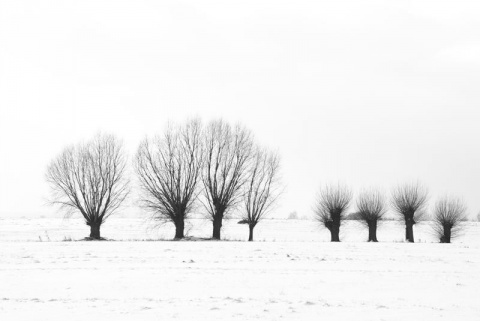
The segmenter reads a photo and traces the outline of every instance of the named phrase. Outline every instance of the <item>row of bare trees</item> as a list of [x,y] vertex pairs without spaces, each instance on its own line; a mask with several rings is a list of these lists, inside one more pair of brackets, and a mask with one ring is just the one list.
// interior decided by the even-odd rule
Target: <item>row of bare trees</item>
[[[352,201],[353,193],[347,186],[340,184],[323,186],[319,193],[314,208],[316,219],[324,225],[330,232],[332,242],[339,242],[340,224],[345,220],[347,211]],[[414,242],[413,226],[425,216],[428,198],[428,190],[418,182],[400,185],[392,190],[390,202],[393,211],[405,222],[405,239],[409,242]],[[466,206],[459,198],[448,196],[444,196],[436,202],[432,219],[435,232],[441,243],[449,243],[459,233],[462,226],[461,221],[465,220]],[[368,241],[377,242],[377,228],[388,209],[386,195],[376,189],[369,189],[361,192],[356,201],[357,217],[369,230]]]
[[[153,215],[156,220],[173,223],[175,227],[175,239],[184,238],[185,220],[197,211],[204,212],[213,223],[212,239],[220,239],[223,220],[236,209],[241,213],[241,218],[249,225],[249,241],[253,240],[253,231],[256,226],[272,208],[281,193],[280,170],[280,160],[278,154],[258,145],[251,132],[241,125],[232,126],[223,120],[212,121],[204,127],[199,119],[195,119],[179,125],[169,125],[164,133],[153,138],[146,138],[139,146],[133,162],[139,188],[139,201],[141,206]],[[69,213],[80,212],[91,229],[90,238],[100,239],[100,225],[119,208],[129,193],[129,181],[127,177],[127,159],[121,141],[109,135],[98,135],[94,140],[66,148],[48,167],[46,176],[52,190],[52,203],[58,205]]]
[[[163,134],[152,138],[146,138],[139,146],[133,162],[139,189],[139,204],[158,221],[174,223],[175,229],[175,239],[182,239],[185,235],[185,221],[194,213],[203,212],[212,222],[212,239],[220,239],[223,220],[236,210],[241,213],[240,217],[249,227],[249,241],[253,240],[254,228],[272,208],[281,193],[280,162],[278,154],[256,144],[250,131],[240,125],[233,126],[222,120],[212,121],[205,126],[197,119],[182,124],[169,125]],[[127,174],[128,160],[121,141],[110,135],[97,135],[93,140],[66,148],[48,167],[46,178],[51,187],[51,200],[68,214],[80,213],[90,227],[92,239],[101,239],[100,228],[107,218],[117,211],[129,194],[130,181]],[[331,241],[340,242],[340,228],[353,197],[352,191],[344,185],[325,185],[320,191],[315,206],[316,218],[331,232]],[[428,190],[419,183],[398,185],[392,192],[390,202],[392,208],[405,222],[405,240],[414,242],[413,226],[424,216],[428,198]],[[458,231],[465,215],[466,207],[458,198],[444,197],[436,203],[433,219],[435,230],[441,242],[449,243]],[[387,210],[387,200],[384,194],[374,189],[361,191],[356,202],[357,216],[369,229],[369,241],[377,242],[377,227]]]

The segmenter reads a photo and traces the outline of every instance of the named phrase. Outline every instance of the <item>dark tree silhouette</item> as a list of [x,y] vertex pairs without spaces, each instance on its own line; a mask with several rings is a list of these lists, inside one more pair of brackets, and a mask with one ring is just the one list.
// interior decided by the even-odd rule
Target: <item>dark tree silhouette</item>
[[51,203],[60,206],[68,216],[79,211],[84,218],[86,223],[91,227],[90,238],[101,239],[100,228],[107,218],[116,212],[128,195],[128,181],[125,174],[126,160],[122,144],[113,136],[99,134],[91,141],[66,148],[57,158],[52,161],[47,170],[46,178],[51,188]]
[[424,211],[427,204],[428,197],[428,193],[427,189],[417,182],[415,183],[399,185],[393,190],[391,203],[393,208],[400,217],[404,219],[406,230],[405,237],[407,241],[414,242],[413,225],[417,223],[417,221],[421,219],[424,214]]
[[199,192],[199,184],[201,180],[202,158],[202,128],[199,120],[193,120],[182,126],[169,126],[163,136],[157,136],[154,140],[145,139],[138,148],[135,161],[135,169],[138,176],[141,192],[140,201],[143,207],[153,214],[153,218],[161,222],[172,222],[176,227],[175,239],[183,239],[184,233],[185,221],[194,208]]
[[248,168],[252,153],[253,142],[251,133],[243,127],[237,124],[233,129],[230,125],[222,120],[212,121],[207,127],[205,134],[205,152],[202,178],[204,186],[204,204],[207,210],[208,218],[213,222],[213,239],[220,239],[223,218],[230,212],[228,211],[240,202],[242,194],[241,188],[248,178]]
[[331,242],[339,242],[340,240],[339,236],[341,223],[345,218],[345,213],[349,206],[352,199],[352,193],[350,189],[343,185],[338,184],[336,185],[325,185],[320,191],[317,198],[314,211],[315,211],[316,219],[324,225],[331,233]]
[[253,232],[255,227],[265,216],[271,210],[278,198],[281,192],[280,183],[280,158],[278,154],[264,149],[256,148],[249,170],[250,174],[248,180],[244,186],[244,212],[241,219],[249,225],[249,237],[248,241],[253,241]]
[[466,209],[464,202],[457,198],[445,196],[437,201],[435,205],[435,209],[433,219],[433,228],[441,243],[448,243],[460,233],[463,226],[462,221],[466,219],[465,213]]
[[356,202],[358,218],[366,227],[368,227],[369,232],[368,241],[378,242],[376,233],[378,225],[386,211],[387,210],[386,205],[385,197],[382,193],[377,190],[372,189],[368,190],[362,191],[358,197]]

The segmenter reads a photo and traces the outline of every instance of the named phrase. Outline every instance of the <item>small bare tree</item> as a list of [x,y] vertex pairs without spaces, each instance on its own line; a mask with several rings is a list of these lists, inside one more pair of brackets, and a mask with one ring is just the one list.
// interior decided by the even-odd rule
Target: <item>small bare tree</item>
[[417,223],[422,217],[427,204],[428,197],[428,193],[427,189],[417,182],[415,183],[399,185],[393,190],[391,203],[394,209],[400,217],[404,219],[406,230],[405,237],[407,241],[414,242],[413,225]]
[[358,197],[356,203],[357,208],[357,212],[359,219],[369,230],[368,242],[378,242],[376,233],[378,225],[386,211],[386,204],[385,197],[382,193],[377,190],[372,189],[362,191]]
[[433,228],[441,243],[450,243],[452,239],[457,237],[463,226],[462,222],[465,218],[466,206],[463,201],[457,198],[445,196],[437,201],[435,205],[435,209],[433,219]]
[[249,173],[248,168],[252,155],[253,142],[251,133],[243,127],[237,124],[233,129],[230,125],[222,120],[212,121],[207,127],[205,134],[205,150],[203,171],[202,178],[204,186],[204,195],[205,199],[204,204],[207,210],[208,218],[213,222],[213,239],[220,239],[223,218],[226,217],[231,209],[238,204],[241,199],[242,193],[242,187],[248,178]]
[[172,222],[176,227],[175,239],[182,239],[184,235],[185,221],[194,208],[199,192],[198,186],[201,181],[202,157],[202,128],[199,120],[193,120],[182,126],[169,126],[163,136],[157,136],[154,140],[145,139],[138,148],[135,161],[135,169],[139,180],[141,191],[141,204],[153,214],[153,218],[161,222]]
[[320,191],[317,198],[314,210],[315,211],[316,219],[324,225],[331,233],[331,242],[339,242],[340,240],[339,236],[341,223],[345,218],[345,213],[349,206],[353,195],[349,188],[340,184],[335,185],[325,185]]
[[298,220],[299,218],[298,213],[297,211],[294,211],[290,212],[287,218],[289,220]]
[[244,212],[241,219],[249,225],[249,237],[248,241],[253,241],[253,232],[255,227],[265,216],[271,210],[281,193],[280,178],[280,158],[278,154],[269,151],[265,149],[256,148],[249,170],[250,174],[247,182],[244,186]]
[[90,226],[90,239],[101,239],[100,228],[107,218],[116,212],[128,195],[128,181],[126,177],[126,158],[123,148],[122,143],[113,136],[99,134],[91,141],[66,148],[47,168],[46,179],[51,188],[51,203],[59,206],[68,215],[78,212],[84,217],[86,224]]

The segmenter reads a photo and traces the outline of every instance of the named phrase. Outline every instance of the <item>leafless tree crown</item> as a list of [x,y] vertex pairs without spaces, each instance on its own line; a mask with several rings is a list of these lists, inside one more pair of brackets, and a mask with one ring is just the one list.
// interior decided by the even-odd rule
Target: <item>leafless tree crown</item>
[[428,199],[428,192],[425,187],[418,183],[414,183],[410,184],[406,184],[400,185],[395,188],[392,193],[392,206],[398,214],[405,218],[409,218],[409,216],[413,216],[411,218],[419,219],[423,215]]
[[67,148],[55,159],[51,163],[47,169],[46,178],[52,190],[51,202],[65,210],[67,215],[79,211],[83,216],[88,224],[92,223],[101,224],[119,208],[128,195],[128,180],[126,176],[126,159],[122,143],[113,136],[99,134],[92,141]]
[[365,223],[377,221],[382,219],[387,210],[385,197],[384,194],[377,190],[373,189],[368,189],[370,190],[365,190],[360,193],[357,199],[356,204],[357,209],[359,217]]
[[338,184],[336,185],[327,185],[322,188],[319,193],[317,199],[315,207],[315,212],[317,220],[323,223],[327,226],[330,222],[343,220],[345,213],[349,206],[352,199],[353,195],[352,191],[345,185]]
[[169,125],[163,136],[158,136],[151,140],[145,139],[140,145],[135,158],[135,169],[138,176],[141,193],[141,204],[153,214],[155,219],[162,221],[170,221],[175,222],[179,219],[187,218],[194,208],[199,192],[199,182],[201,182],[202,156],[203,151],[202,144],[202,127],[199,120],[193,120],[184,125]]
[[244,200],[245,210],[242,219],[254,226],[271,210],[278,198],[281,192],[280,179],[280,158],[278,153],[271,152],[266,149],[256,148],[254,154],[249,171],[248,181],[244,186]]
[[253,142],[251,133],[245,128],[239,125],[232,127],[223,120],[212,121],[207,127],[205,135],[205,144],[204,167],[202,178],[204,186],[205,196],[205,205],[210,218],[213,220],[218,213],[226,214],[230,208],[238,204],[241,199],[241,188],[248,178],[248,168],[252,155]]

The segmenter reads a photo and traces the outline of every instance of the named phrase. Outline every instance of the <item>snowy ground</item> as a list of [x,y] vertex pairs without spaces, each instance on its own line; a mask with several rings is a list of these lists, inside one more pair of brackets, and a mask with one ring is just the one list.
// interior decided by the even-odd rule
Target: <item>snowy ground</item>
[[[124,241],[106,242],[62,242],[64,238],[80,238],[88,234],[87,227],[76,220],[62,221],[51,219],[0,219],[0,320],[291,320],[480,320],[480,307],[477,296],[480,285],[480,225],[471,222],[463,237],[449,245],[435,243],[426,223],[414,227],[419,244],[402,243],[403,228],[395,222],[387,222],[379,232],[380,244],[365,243],[366,231],[349,222],[344,228],[342,243],[328,243],[328,233],[318,231],[316,223],[306,221],[270,220],[259,225],[256,243],[243,242],[247,235],[247,228],[234,222],[226,223],[225,234],[226,239],[242,241],[216,242],[212,241],[184,242],[129,241],[129,239],[154,239],[171,237],[171,227],[167,226],[155,232],[143,221],[123,218],[113,219],[101,230],[105,237]],[[199,220],[193,222],[189,232],[193,236],[208,236],[211,226]]]

